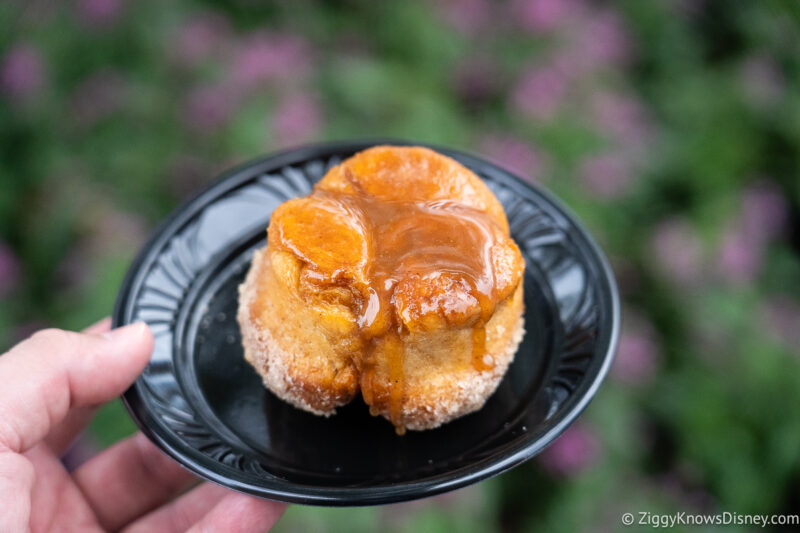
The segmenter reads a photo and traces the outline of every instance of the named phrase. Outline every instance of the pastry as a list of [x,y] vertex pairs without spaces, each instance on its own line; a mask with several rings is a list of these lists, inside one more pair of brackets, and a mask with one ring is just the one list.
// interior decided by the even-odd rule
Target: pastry
[[523,336],[523,259],[511,236],[501,203],[475,174],[452,159],[423,147],[378,146],[362,151],[330,169],[308,196],[287,201],[272,213],[266,247],[256,251],[245,282],[239,287],[239,317],[245,356],[275,395],[301,409],[327,417],[360,394],[373,415],[383,416],[395,425],[397,431],[429,429],[481,408],[500,382]]

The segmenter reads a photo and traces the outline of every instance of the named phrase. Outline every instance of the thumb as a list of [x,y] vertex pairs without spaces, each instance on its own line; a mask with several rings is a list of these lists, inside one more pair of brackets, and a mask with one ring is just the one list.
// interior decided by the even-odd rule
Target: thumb
[[0,357],[0,425],[0,448],[23,453],[46,436],[51,427],[62,421],[70,408],[105,402],[121,394],[145,368],[153,348],[153,336],[144,323],[136,323],[101,335],[83,334],[54,329],[42,330]]

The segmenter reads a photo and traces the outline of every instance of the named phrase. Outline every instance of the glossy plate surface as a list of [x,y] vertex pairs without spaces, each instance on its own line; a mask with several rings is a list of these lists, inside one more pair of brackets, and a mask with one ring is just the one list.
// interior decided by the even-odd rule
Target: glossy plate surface
[[551,196],[485,160],[448,149],[431,147],[461,162],[484,179],[505,207],[513,236],[526,258],[525,303],[525,336],[514,361],[498,389],[482,410],[431,431],[396,436],[391,423],[372,417],[359,397],[328,420],[293,408],[264,389],[256,372],[245,362],[236,318],[237,286],[243,281],[254,249],[264,245],[270,212],[286,199],[307,194],[330,166],[378,141],[360,141],[310,146],[281,153],[235,168],[194,199],[175,211],[159,228],[133,264],[121,288],[114,314],[114,326],[145,320],[157,339],[149,366],[122,398],[137,424],[162,450],[202,477],[239,491],[288,502],[329,505],[364,505],[395,502],[433,495],[496,475],[534,456],[552,441],[578,416],[597,390],[613,358],[619,326],[619,304],[613,277],[602,252],[578,222]]

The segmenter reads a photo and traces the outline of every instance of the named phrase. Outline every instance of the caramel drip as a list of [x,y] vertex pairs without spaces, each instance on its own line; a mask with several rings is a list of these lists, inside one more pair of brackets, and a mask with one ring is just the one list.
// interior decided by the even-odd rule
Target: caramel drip
[[[405,434],[405,429],[401,422],[405,389],[404,368],[404,345],[401,336],[395,331],[388,331],[383,336],[372,339],[362,364],[361,385],[362,396],[366,404],[370,406],[370,415],[375,416],[386,410],[390,419],[395,426],[396,432],[400,435]],[[376,379],[381,361],[386,367],[382,369],[386,379],[382,381]]]
[[391,332],[384,336],[384,357],[386,361],[389,387],[388,402],[389,417],[393,424],[398,435],[403,435],[405,432],[405,428],[402,424],[402,410],[405,391],[404,368],[404,359],[403,355],[404,351],[403,341],[396,332]]
[[493,302],[481,293],[474,293],[477,295],[481,309],[481,316],[473,327],[472,334],[473,349],[472,352],[472,364],[475,369],[479,371],[491,370],[494,366],[494,359],[486,351],[486,324],[492,315],[494,307]]
[[361,391],[364,401],[370,408],[370,414],[373,416],[378,416],[380,412],[375,403],[374,385],[375,379],[375,357],[374,350],[370,344],[370,347],[365,355],[362,363],[361,376]]
[[481,320],[472,328],[472,341],[473,345],[472,352],[472,364],[474,368],[480,371],[488,370],[494,367],[493,361],[486,353],[486,334],[485,325]]
[[[346,277],[360,296],[354,307],[366,349],[361,362],[361,385],[362,397],[373,415],[386,413],[400,435],[404,433],[402,410],[405,396],[404,343],[408,324],[434,313],[444,320],[460,316],[477,301],[481,310],[472,330],[472,365],[479,371],[491,369],[495,364],[486,353],[486,324],[493,312],[497,299],[492,248],[503,231],[486,213],[453,201],[406,202],[382,201],[362,191],[351,194],[316,189],[310,197],[319,199],[326,209],[346,213],[366,242],[367,260],[362,264],[354,265]],[[417,305],[407,306],[408,315],[398,316],[397,290],[419,291]],[[442,275],[457,286],[438,286],[442,295],[432,303],[427,290],[431,284],[439,283]],[[300,248],[280,235],[278,241],[306,261],[307,267],[314,268],[313,261],[299,253]],[[319,275],[338,282],[345,274],[338,271]]]

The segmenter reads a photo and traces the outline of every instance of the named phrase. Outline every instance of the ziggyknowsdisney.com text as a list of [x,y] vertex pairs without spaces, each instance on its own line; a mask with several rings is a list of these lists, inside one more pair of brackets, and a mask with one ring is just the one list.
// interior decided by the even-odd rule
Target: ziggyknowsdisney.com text
[[800,525],[800,515],[764,515],[742,514],[734,512],[725,512],[714,514],[694,514],[683,512],[668,514],[662,514],[642,511],[635,513],[624,513],[621,518],[622,523],[627,526],[635,524],[640,525],[649,525],[655,528],[670,528],[685,525],[747,525],[764,527],[776,525]]

